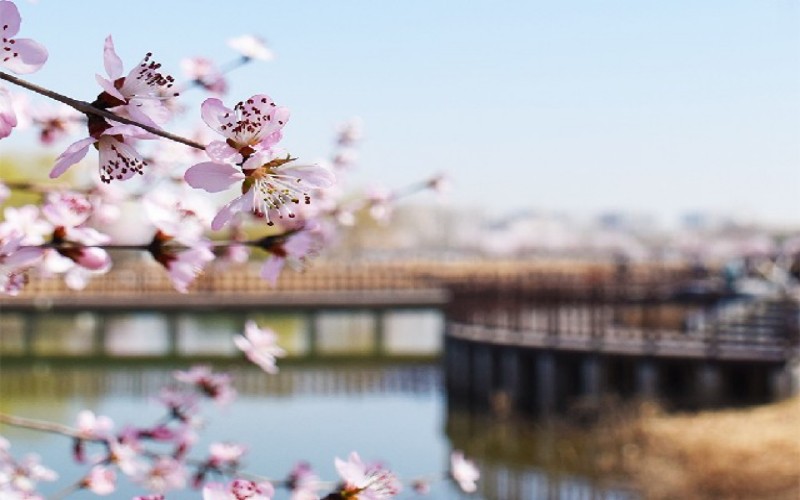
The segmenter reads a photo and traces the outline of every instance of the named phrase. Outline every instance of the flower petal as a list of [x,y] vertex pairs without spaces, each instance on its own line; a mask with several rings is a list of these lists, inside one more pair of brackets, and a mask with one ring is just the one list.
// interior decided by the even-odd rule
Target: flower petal
[[50,178],[56,178],[63,174],[69,167],[78,162],[86,156],[89,148],[96,140],[92,136],[78,141],[69,146],[58,158],[53,168],[49,174]]
[[285,259],[274,255],[271,255],[264,263],[261,268],[260,274],[261,278],[269,282],[271,286],[276,287],[277,281],[285,263]]
[[266,45],[265,41],[261,38],[254,35],[247,34],[237,37],[228,40],[228,45],[232,48],[240,53],[245,58],[257,59],[266,61],[274,58],[274,54],[272,52]]
[[4,138],[10,135],[13,128],[17,126],[18,121],[12,103],[10,93],[4,88],[0,87],[0,139]]
[[226,135],[221,126],[229,121],[231,116],[234,115],[234,111],[224,106],[221,100],[216,98],[209,98],[204,101],[201,106],[201,116],[204,122],[211,128],[222,135]]
[[293,177],[299,180],[300,184],[306,188],[317,189],[330,187],[334,184],[336,179],[334,174],[329,170],[317,164],[305,165],[298,165],[286,164],[274,169],[276,173]]
[[115,51],[113,40],[111,34],[105,39],[104,48],[104,66],[107,74],[112,81],[122,76],[123,70],[123,63]]
[[113,180],[126,180],[131,178],[137,174],[143,175],[143,169],[147,164],[141,154],[128,144],[108,135],[103,135],[99,141],[99,168],[101,181],[107,183]]
[[212,162],[203,162],[190,167],[184,174],[185,181],[191,186],[198,189],[202,189],[210,193],[224,191],[236,182],[245,179],[244,174],[238,169],[228,164]]
[[254,190],[251,189],[241,196],[236,198],[224,206],[218,213],[212,221],[211,226],[212,230],[217,231],[226,225],[234,215],[246,209],[248,210],[252,208],[254,195]]
[[18,33],[21,21],[21,17],[15,4],[10,1],[0,1],[0,19],[5,27],[2,31],[2,38],[8,38],[12,37]]
[[207,145],[205,149],[207,155],[213,160],[217,162],[224,162],[232,158],[235,162],[241,158],[237,150],[226,143],[222,141],[213,141]]
[[7,60],[3,60],[3,65],[13,72],[20,74],[28,74],[37,71],[46,61],[48,57],[48,53],[45,47],[39,43],[31,39],[14,39],[14,54]]
[[32,247],[28,246],[20,249],[8,256],[4,258],[3,263],[7,266],[13,268],[21,268],[31,266],[36,261],[42,257],[44,250],[37,247]]
[[96,74],[95,77],[97,83],[102,87],[105,92],[118,99],[122,101],[126,101],[125,97],[116,89],[111,81],[102,77],[102,76]]
[[94,271],[107,271],[111,266],[111,259],[107,252],[103,249],[95,247],[86,247],[81,250],[75,260],[77,264],[86,269]]

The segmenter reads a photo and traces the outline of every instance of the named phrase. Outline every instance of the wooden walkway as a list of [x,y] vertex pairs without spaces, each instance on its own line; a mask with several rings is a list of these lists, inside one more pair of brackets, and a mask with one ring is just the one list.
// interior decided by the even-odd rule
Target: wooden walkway
[[72,291],[58,278],[34,279],[18,297],[0,296],[0,311],[31,311],[44,310],[63,311],[92,309],[97,311],[142,309],[151,310],[216,310],[257,309],[273,310],[325,308],[329,309],[441,307],[448,301],[448,292],[424,272],[425,268],[400,264],[332,265],[322,264],[302,273],[286,270],[275,288],[259,277],[259,268],[256,264],[213,268],[198,279],[186,295],[175,291],[164,270],[157,265],[139,262],[129,262],[118,266],[108,274],[94,278],[85,289],[79,292]]
[[0,312],[104,310],[255,310],[393,308],[442,308],[446,314],[449,336],[466,340],[527,347],[633,355],[675,356],[693,358],[752,359],[776,361],[796,354],[798,342],[798,301],[737,298],[725,292],[721,282],[712,275],[696,276],[688,267],[655,265],[625,267],[585,262],[405,262],[350,264],[315,263],[306,273],[285,271],[274,289],[258,276],[258,264],[210,268],[185,295],[175,292],[164,270],[152,262],[130,261],[118,264],[112,272],[96,278],[80,293],[68,289],[60,278],[34,279],[19,297],[0,296]]

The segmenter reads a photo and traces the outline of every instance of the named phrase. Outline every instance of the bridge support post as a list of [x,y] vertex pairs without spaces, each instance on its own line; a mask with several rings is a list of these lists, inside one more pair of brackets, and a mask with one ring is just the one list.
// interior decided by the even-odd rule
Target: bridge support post
[[535,382],[536,390],[536,409],[539,414],[544,415],[548,415],[554,413],[556,406],[556,389],[557,388],[555,354],[551,351],[541,351],[536,356],[536,378]]
[[174,313],[168,313],[166,316],[167,333],[168,339],[167,352],[168,356],[173,357],[179,356],[178,324],[178,316]]
[[318,311],[314,310],[307,311],[306,320],[306,334],[307,356],[312,358],[318,356]]
[[491,346],[483,344],[476,344],[472,346],[472,368],[470,372],[471,384],[471,401],[474,407],[480,409],[489,407],[493,383],[492,378],[493,372]]
[[38,328],[36,324],[38,322],[36,314],[30,313],[32,314],[25,314],[23,319],[24,323],[23,330],[23,352],[25,356],[33,356],[35,348],[35,335]]
[[595,354],[589,354],[582,358],[581,371],[581,376],[582,396],[592,401],[597,401],[600,397],[604,389],[604,378],[602,361],[599,355]]
[[658,395],[658,388],[659,384],[658,369],[656,362],[653,358],[648,357],[640,359],[636,367],[636,391],[639,396],[648,399],[655,399]]
[[93,316],[94,320],[93,345],[93,356],[100,357],[106,356],[106,322],[104,314],[95,313]]
[[376,309],[373,314],[374,331],[373,346],[375,356],[382,356],[386,354],[385,350],[386,320],[386,310],[382,309]]
[[508,412],[517,410],[519,406],[520,396],[521,391],[520,384],[520,355],[517,348],[507,347],[501,351],[500,362],[501,364],[500,369],[501,379],[500,383],[501,391],[496,395],[495,402],[495,409],[499,412]]
[[704,362],[698,366],[696,376],[696,381],[695,385],[697,389],[696,393],[697,405],[701,407],[711,407],[718,406],[722,396],[723,381],[721,371],[718,364],[711,362]]
[[469,351],[470,347],[463,342],[446,336],[446,379],[448,396],[454,397],[451,401],[465,400],[468,396],[470,390],[469,385],[471,380],[469,376],[471,372],[470,365],[470,355]]
[[789,363],[785,365],[779,366],[770,369],[769,374],[769,381],[768,379],[771,400],[782,400],[791,396],[793,392],[792,376]]

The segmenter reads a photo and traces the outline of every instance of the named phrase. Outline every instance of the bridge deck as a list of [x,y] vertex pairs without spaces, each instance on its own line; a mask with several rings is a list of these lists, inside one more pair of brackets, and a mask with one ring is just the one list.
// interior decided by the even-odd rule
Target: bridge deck
[[342,264],[319,263],[305,273],[285,272],[274,289],[260,277],[257,264],[211,268],[194,283],[190,294],[176,294],[164,270],[152,263],[124,262],[108,274],[93,279],[80,294],[69,290],[60,278],[35,278],[19,297],[0,297],[0,311],[117,310],[144,309],[156,310],[315,309],[364,308],[443,308],[449,324],[449,334],[463,339],[507,345],[639,355],[762,360],[787,359],[797,353],[798,304],[794,301],[729,300],[719,282],[710,277],[700,280],[685,268],[645,265],[623,269],[596,263],[555,262],[484,262],[448,263],[437,262]]

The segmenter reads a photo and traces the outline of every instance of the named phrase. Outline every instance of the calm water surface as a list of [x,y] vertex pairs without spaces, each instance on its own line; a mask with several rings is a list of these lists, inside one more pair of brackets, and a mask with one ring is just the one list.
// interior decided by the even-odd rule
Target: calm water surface
[[[564,453],[564,444],[535,425],[513,426],[460,412],[448,413],[441,388],[441,375],[436,365],[388,365],[380,367],[288,366],[274,377],[246,367],[231,368],[239,390],[238,399],[228,407],[205,406],[208,423],[192,455],[199,458],[213,440],[246,443],[249,449],[245,470],[275,478],[283,478],[297,460],[306,459],[323,478],[336,478],[333,457],[345,457],[354,449],[366,460],[381,460],[404,478],[426,476],[446,469],[452,448],[465,449],[482,467],[481,493],[474,498],[632,498],[621,491],[616,492],[575,460],[557,461],[552,455]],[[4,366],[0,371],[0,408],[3,412],[72,424],[78,411],[86,407],[114,419],[118,428],[127,423],[142,425],[157,421],[162,415],[161,407],[150,398],[162,386],[172,384],[172,370],[156,367],[135,367],[49,368],[43,365],[25,368]],[[10,427],[0,427],[0,432],[10,440],[15,457],[30,451],[42,455],[45,464],[61,472],[61,480],[41,489],[49,494],[70,483],[85,470],[72,464],[69,439]],[[444,499],[462,497],[448,482],[435,482],[428,498]],[[125,481],[114,498],[128,498],[142,491]],[[168,499],[199,498],[197,492],[168,493]],[[416,496],[407,491],[401,498]],[[77,498],[91,498],[86,495],[73,495]]]
[[[400,313],[387,315],[382,328],[386,337],[378,343],[388,350],[379,361],[374,357],[376,320],[363,311],[354,315],[330,314],[316,317],[315,357],[308,358],[309,320],[297,317],[269,318],[254,316],[262,324],[271,319],[289,352],[306,361],[285,361],[278,375],[268,375],[237,359],[234,350],[221,368],[232,373],[239,395],[235,402],[225,408],[206,403],[203,414],[208,422],[191,456],[202,459],[212,441],[242,442],[248,446],[245,471],[277,479],[284,478],[298,460],[307,460],[323,479],[335,481],[334,457],[346,458],[351,451],[357,451],[365,461],[382,461],[404,479],[444,475],[452,449],[462,449],[481,466],[480,491],[468,498],[505,499],[563,498],[568,499],[625,499],[633,497],[596,472],[590,464],[591,446],[530,422],[501,421],[448,410],[438,363],[393,360],[392,352],[425,354],[437,352],[442,322],[428,313]],[[91,363],[9,362],[10,354],[28,344],[36,353],[85,352],[96,349],[98,325],[103,325],[106,347],[123,355],[127,346],[136,346],[139,353],[156,354],[164,348],[164,318],[157,315],[136,315],[100,318],[84,315],[36,318],[34,339],[23,339],[25,318],[0,316],[4,349],[0,350],[0,412],[74,425],[76,414],[85,407],[115,420],[117,430],[126,424],[145,426],[163,417],[162,408],[152,399],[162,387],[175,384],[170,366],[108,360]],[[0,433],[11,441],[14,457],[33,451],[62,476],[56,483],[44,483],[40,490],[49,495],[72,483],[87,470],[72,463],[70,439],[1,425]],[[181,352],[186,354],[211,352],[229,346],[231,334],[240,331],[242,318],[182,315],[176,323]],[[439,499],[464,498],[449,481],[435,481],[427,498]],[[123,478],[113,498],[128,498],[144,492]],[[167,499],[200,498],[198,491],[168,492]],[[363,353],[363,361],[342,362],[336,355]],[[408,488],[399,498],[417,498]],[[69,498],[97,498],[79,493]],[[288,498],[283,490],[276,498]]]

